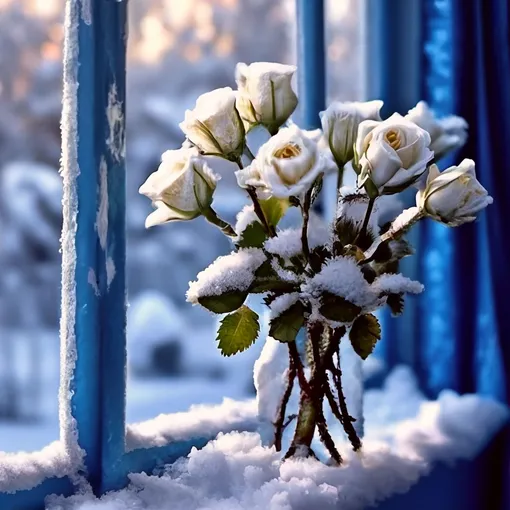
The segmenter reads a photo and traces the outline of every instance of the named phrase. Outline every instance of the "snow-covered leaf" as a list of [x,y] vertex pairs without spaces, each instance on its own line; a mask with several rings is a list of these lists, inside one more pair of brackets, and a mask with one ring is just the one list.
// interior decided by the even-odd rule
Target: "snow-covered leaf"
[[305,307],[300,301],[298,301],[280,314],[271,320],[270,325],[269,335],[273,338],[282,342],[291,342],[295,340],[299,331],[303,327]]
[[248,349],[254,342],[258,336],[260,327],[258,321],[259,315],[244,305],[236,311],[226,316],[221,322],[217,335],[218,346],[223,356],[230,356]]
[[355,320],[351,328],[349,335],[352,345],[355,351],[362,359],[366,359],[372,352],[377,342],[381,337],[381,327],[376,317],[370,313],[359,317]]

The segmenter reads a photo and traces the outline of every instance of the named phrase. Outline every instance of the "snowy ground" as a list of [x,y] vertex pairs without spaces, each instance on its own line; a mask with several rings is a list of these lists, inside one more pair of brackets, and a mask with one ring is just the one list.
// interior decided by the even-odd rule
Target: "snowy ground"
[[60,498],[48,500],[47,510],[294,510],[338,508],[352,510],[367,508],[398,492],[405,492],[437,463],[474,458],[508,418],[508,410],[500,404],[472,395],[459,396],[452,391],[445,391],[436,402],[426,401],[417,388],[413,375],[405,368],[399,368],[390,374],[382,390],[370,390],[365,394],[366,433],[362,455],[353,454],[337,429],[333,431],[346,462],[342,468],[330,467],[312,460],[280,462],[281,455],[272,449],[262,446],[258,433],[237,433],[221,434],[201,450],[194,450],[185,458],[166,468],[160,477],[132,473],[130,486],[124,490],[108,494],[99,499],[87,494],[64,499]]

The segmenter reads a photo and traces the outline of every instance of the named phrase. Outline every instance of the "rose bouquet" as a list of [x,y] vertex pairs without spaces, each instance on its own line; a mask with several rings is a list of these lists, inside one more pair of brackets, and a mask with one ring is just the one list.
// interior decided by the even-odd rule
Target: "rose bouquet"
[[[250,65],[238,64],[236,73],[237,91],[225,87],[199,96],[195,109],[187,111],[181,127],[187,139],[182,148],[165,152],[160,165],[139,190],[151,199],[156,209],[147,219],[146,226],[193,219],[202,215],[232,240],[233,252],[217,259],[190,283],[187,300],[223,316],[217,334],[218,348],[228,357],[251,347],[259,333],[259,316],[244,303],[250,294],[261,294],[269,310],[269,336],[288,347],[288,367],[283,375],[285,384],[274,420],[274,446],[281,450],[283,429],[295,418],[294,436],[286,456],[315,455],[310,446],[316,432],[335,463],[343,461],[328,430],[325,407],[330,406],[332,416],[341,423],[355,451],[362,446],[345,401],[340,363],[340,342],[349,342],[361,359],[369,357],[382,333],[374,311],[387,305],[395,316],[402,313],[405,295],[422,292],[422,285],[398,273],[399,261],[413,252],[404,236],[411,226],[426,217],[453,227],[474,220],[477,213],[493,201],[476,177],[474,161],[467,160],[440,173],[434,162],[465,142],[468,127],[463,119],[454,116],[438,120],[422,101],[404,117],[396,113],[384,121],[380,118],[381,100],[362,103],[333,103],[321,114],[322,130],[303,131],[289,119],[299,102],[290,84],[296,67],[278,64],[256,63]],[[245,190],[251,203],[240,212],[235,226],[221,219],[211,205],[219,177],[208,166],[210,156],[230,161],[239,186]],[[314,212],[313,204],[320,195],[325,174],[338,173],[338,205],[332,222],[328,224]],[[388,222],[382,223],[379,206],[384,196],[397,194],[412,186],[417,187],[416,204]],[[279,222],[290,207],[299,209],[301,221],[299,228],[280,229]],[[287,418],[287,405],[296,380],[300,390],[299,407],[296,417]],[[341,188],[343,171],[352,168],[357,174],[357,189]],[[267,140],[256,149],[248,141],[252,129],[264,132]],[[296,340],[301,329],[307,334],[304,349]]]

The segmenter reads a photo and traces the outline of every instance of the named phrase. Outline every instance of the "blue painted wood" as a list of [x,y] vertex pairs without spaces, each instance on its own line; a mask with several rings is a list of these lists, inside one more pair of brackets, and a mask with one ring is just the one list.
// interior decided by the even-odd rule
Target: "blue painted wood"
[[101,455],[102,475],[100,493],[108,490],[121,467],[125,441],[125,413],[126,367],[127,362],[126,343],[125,218],[125,116],[126,94],[125,80],[126,76],[126,42],[127,2],[96,0],[94,6],[96,17],[96,41],[98,48],[95,57],[98,74],[95,85],[101,87],[97,94],[101,97],[98,113],[100,128],[97,133],[98,147],[107,169],[108,227],[105,250],[101,246],[99,280],[101,318],[101,359],[100,368],[102,376],[101,393],[101,418],[102,450]]
[[300,102],[300,108],[301,124],[304,129],[314,129],[321,126],[319,112],[325,110],[326,82],[326,74],[324,32],[324,0],[297,0],[296,6],[297,12],[298,56],[298,91]]
[[[77,259],[76,278],[77,293],[76,338],[78,354],[72,403],[73,414],[77,423],[79,444],[87,454],[85,460],[88,479],[96,493],[101,493],[124,448],[125,371],[126,361],[125,318],[125,189],[124,142],[126,23],[127,1],[90,0],[91,23],[80,20],[79,36],[80,54],[78,101],[78,157],[80,172],[78,179],[78,226],[76,240]],[[95,275],[96,289],[90,282],[91,269]]]
[[46,497],[52,494],[56,494],[66,496],[71,496],[74,492],[74,487],[67,476],[62,478],[55,478],[47,479],[41,484],[30,490],[20,491],[12,494],[0,492],[0,509],[5,510],[44,510],[44,502]]

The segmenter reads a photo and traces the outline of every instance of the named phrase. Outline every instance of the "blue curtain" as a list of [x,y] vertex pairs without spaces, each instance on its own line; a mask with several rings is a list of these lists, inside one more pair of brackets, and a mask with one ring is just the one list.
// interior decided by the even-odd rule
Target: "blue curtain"
[[[420,230],[421,279],[426,284],[426,292],[419,302],[421,322],[418,332],[419,344],[418,370],[423,387],[432,395],[447,387],[462,392],[476,392],[507,402],[510,395],[510,243],[504,220],[510,217],[510,8],[508,0],[425,0],[422,31],[424,44],[422,95],[439,115],[457,114],[468,120],[470,136],[466,146],[446,162],[445,166],[468,156],[476,161],[479,179],[494,198],[494,202],[476,223],[451,230],[429,221]],[[498,439],[493,461],[494,471],[494,504],[490,508],[509,509],[508,482],[510,475],[508,429]]]
[[470,126],[470,136],[466,147],[445,162],[444,167],[467,156],[476,161],[479,178],[494,198],[494,202],[476,223],[452,230],[428,221],[421,230],[421,272],[427,291],[420,303],[422,317],[420,371],[426,388],[433,394],[447,386],[465,393],[476,391],[503,400],[510,394],[508,373],[510,369],[510,327],[504,316],[510,317],[510,277],[509,266],[505,262],[510,256],[510,244],[504,236],[503,218],[510,213],[506,186],[510,184],[510,166],[509,161],[510,117],[509,9],[507,0],[428,0],[425,4],[423,96],[439,115],[456,114],[466,118]]

